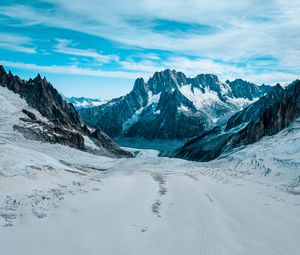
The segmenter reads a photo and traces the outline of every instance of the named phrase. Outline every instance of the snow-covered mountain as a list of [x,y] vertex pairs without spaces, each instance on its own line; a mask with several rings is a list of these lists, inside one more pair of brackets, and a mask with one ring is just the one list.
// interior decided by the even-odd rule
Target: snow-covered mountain
[[230,152],[235,148],[250,144],[256,142],[265,136],[270,136],[275,134],[292,124],[294,120],[300,117],[300,81],[295,81],[284,89],[278,83],[270,93],[264,96],[257,101],[231,117],[223,127],[215,127],[207,132],[198,137],[193,139],[180,148],[175,152],[175,156],[193,160],[208,161],[220,156],[221,154]]
[[26,81],[21,79],[17,76],[14,76],[11,72],[7,73],[4,68],[0,65],[1,106],[2,110],[0,131],[9,133],[14,137],[14,132],[18,132],[28,139],[38,141],[50,143],[57,143],[92,153],[98,155],[105,155],[113,157],[132,157],[131,153],[125,151],[119,148],[108,136],[97,129],[91,130],[86,126],[82,126],[79,116],[72,104],[67,103],[52,85],[46,79],[42,79],[40,75],[33,79]]
[[73,104],[76,109],[86,108],[99,106],[108,102],[109,100],[102,99],[98,98],[94,98],[78,97],[65,97],[65,100],[70,103]]
[[100,106],[86,109],[81,109],[79,112],[84,121],[91,126],[99,128],[108,134],[113,137],[138,137],[150,140],[159,139],[188,139],[199,135],[219,121],[223,121],[230,117],[231,115],[270,91],[273,87],[264,85],[259,86],[239,79],[231,82],[229,81],[223,83],[219,81],[217,76],[210,74],[201,74],[193,78],[188,78],[184,73],[170,70],[165,70],[161,72],[157,72],[146,82],[141,78],[136,80],[132,91],[128,94],[122,97],[112,100],[107,103]]

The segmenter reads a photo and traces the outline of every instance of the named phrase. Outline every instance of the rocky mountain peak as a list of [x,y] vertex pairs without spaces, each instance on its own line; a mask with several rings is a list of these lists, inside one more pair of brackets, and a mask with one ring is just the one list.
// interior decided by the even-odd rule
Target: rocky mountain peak
[[99,146],[99,150],[90,152],[97,154],[106,154],[110,156],[117,157],[123,156],[126,157],[132,157],[131,153],[121,150],[110,138],[103,134],[100,141],[99,136],[93,137],[92,132],[83,128],[78,114],[73,105],[66,102],[54,87],[48,82],[46,78],[42,79],[40,75],[38,75],[33,79],[26,81],[19,78],[11,73],[7,74],[4,69],[0,67],[0,86],[7,88],[17,94],[27,102],[28,106],[38,111],[47,121],[36,118],[34,114],[27,110],[21,111],[30,118],[20,118],[20,120],[24,122],[24,125],[14,125],[13,128],[21,133],[23,133],[26,138],[45,142],[58,143],[82,150],[91,150],[86,147],[84,135],[90,138],[95,144]]
[[152,92],[153,94],[157,94],[165,90],[170,91],[174,89],[176,89],[183,84],[186,84],[187,79],[185,75],[181,72],[177,72],[174,70],[166,69],[166,70],[159,72],[155,72],[155,73],[148,81],[149,88]]
[[199,74],[194,78],[190,78],[188,82],[192,84],[192,90],[194,90],[194,88],[199,88],[204,94],[206,89],[217,92],[219,94],[221,90],[221,84],[217,76],[212,74]]
[[0,74],[1,76],[5,74],[6,74],[6,72],[3,66],[4,65],[0,65]]
[[35,76],[34,80],[41,81],[42,79],[41,75],[38,73],[36,77]]
[[148,87],[143,78],[139,78],[137,79],[136,79],[133,87],[133,91],[137,91],[138,92],[143,93],[147,91],[148,91]]
[[[142,137],[148,139],[187,139],[198,135],[215,123],[219,121],[225,122],[231,115],[246,106],[254,97],[257,98],[264,95],[265,91],[261,89],[249,94],[249,98],[244,93],[236,94],[236,98],[247,98],[247,100],[237,100],[232,94],[230,84],[220,82],[217,76],[212,74],[200,74],[193,78],[187,78],[184,73],[173,70],[167,69],[163,71],[157,72],[146,82],[140,78],[136,80],[132,91],[125,96],[112,100],[106,104],[90,109],[80,109],[80,115],[87,124],[100,128],[113,137]],[[243,85],[248,86],[250,82]]]
[[250,82],[245,81],[241,79],[236,79],[228,84],[230,88],[231,92],[231,96],[235,98],[241,98],[248,99],[252,101],[253,99],[265,94],[269,92],[273,89],[272,87],[267,85],[257,86],[257,85]]

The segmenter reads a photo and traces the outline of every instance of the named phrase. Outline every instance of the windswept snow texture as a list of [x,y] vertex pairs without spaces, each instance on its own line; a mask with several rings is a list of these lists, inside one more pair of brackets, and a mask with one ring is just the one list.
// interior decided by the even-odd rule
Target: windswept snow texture
[[[6,107],[0,107],[0,254],[11,255],[27,254],[34,255],[51,255],[55,254],[74,255],[96,255],[100,254],[119,255],[152,254],[173,255],[190,254],[213,255],[251,255],[255,254],[272,255],[298,255],[300,248],[300,146],[300,126],[298,122],[274,136],[265,138],[259,142],[221,159],[206,163],[191,162],[179,159],[159,158],[156,150],[142,150],[136,152],[137,158],[117,159],[97,156],[65,146],[28,140],[13,130],[12,125],[18,123],[20,115],[19,107],[26,109],[25,100],[16,100],[16,95],[0,86],[0,102],[5,102]],[[85,139],[86,146],[91,143]],[[33,112],[39,117],[38,112]]]

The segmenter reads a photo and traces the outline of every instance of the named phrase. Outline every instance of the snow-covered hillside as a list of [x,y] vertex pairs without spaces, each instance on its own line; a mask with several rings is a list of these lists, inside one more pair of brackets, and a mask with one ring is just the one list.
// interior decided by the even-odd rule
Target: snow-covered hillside
[[179,159],[159,158],[156,150],[139,150],[136,158],[118,159],[97,156],[59,144],[42,143],[26,139],[12,128],[12,124],[21,124],[19,118],[23,116],[19,109],[25,108],[35,113],[38,118],[42,118],[39,113],[28,107],[25,102],[12,92],[0,86],[0,254],[17,255],[21,254],[42,255],[62,254],[67,255],[122,254],[219,254],[232,255],[249,254],[280,255],[284,254],[297,255],[300,249],[300,217],[299,185],[300,177],[300,125],[297,121],[291,126],[272,137],[264,138],[259,142],[218,160],[207,163],[191,162]]

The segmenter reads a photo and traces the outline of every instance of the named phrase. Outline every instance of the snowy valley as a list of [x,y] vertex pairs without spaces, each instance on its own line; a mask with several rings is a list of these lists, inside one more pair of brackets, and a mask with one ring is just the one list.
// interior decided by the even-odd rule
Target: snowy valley
[[[16,255],[22,253],[34,255],[39,254],[51,255],[56,254],[163,254],[248,254],[297,255],[300,249],[300,199],[300,120],[296,119],[291,125],[274,135],[264,137],[256,143],[235,149],[210,162],[196,162],[172,158],[158,157],[159,152],[155,150],[125,148],[121,151],[115,147],[99,147],[99,141],[92,136],[83,135],[84,147],[78,149],[66,144],[55,143],[37,139],[28,139],[15,126],[27,128],[42,129],[37,123],[44,122],[52,125],[49,120],[36,109],[29,106],[24,98],[5,87],[0,88],[0,254]],[[33,123],[24,121],[28,116],[29,111],[41,122]],[[108,153],[112,148],[123,156]],[[131,157],[123,151],[129,151],[136,157]]]

